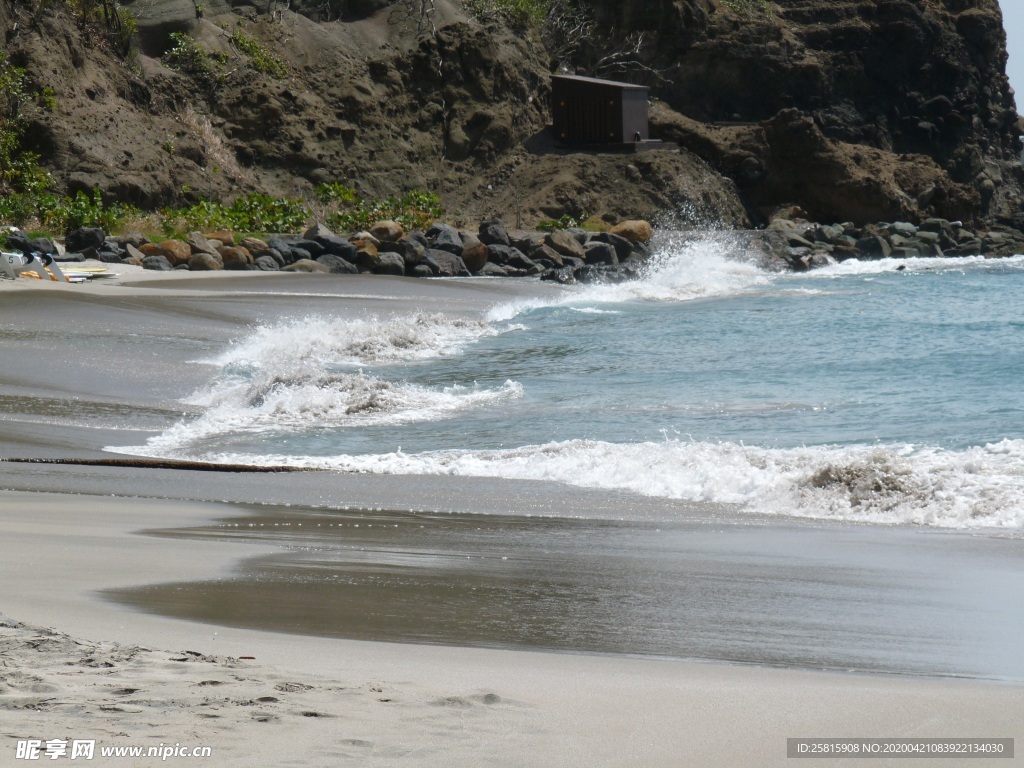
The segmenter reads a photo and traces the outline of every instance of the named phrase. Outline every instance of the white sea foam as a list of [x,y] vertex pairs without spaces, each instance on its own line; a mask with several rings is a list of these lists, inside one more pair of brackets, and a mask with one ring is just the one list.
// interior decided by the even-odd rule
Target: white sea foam
[[655,301],[674,302],[733,295],[770,282],[772,275],[760,268],[761,253],[751,248],[749,240],[741,233],[722,230],[708,230],[700,232],[659,231],[653,243],[653,254],[644,266],[644,271],[640,279],[616,284],[595,284],[575,288],[557,297],[526,299],[500,305],[491,310],[487,317],[490,322],[505,321],[530,310],[553,306],[586,306],[596,304],[612,304],[633,301]]
[[512,381],[494,389],[456,385],[440,388],[389,380],[357,370],[360,366],[405,363],[458,354],[468,343],[500,332],[485,322],[441,315],[423,313],[386,320],[309,318],[257,329],[253,335],[210,362],[221,367],[220,374],[186,401],[205,410],[197,418],[185,420],[147,442],[147,446],[129,450],[142,455],[175,455],[190,451],[206,440],[255,433],[287,434],[370,425],[392,425],[449,418],[466,410],[522,396],[522,385]]
[[853,259],[801,274],[805,278],[832,278],[853,275],[870,276],[897,271],[901,268],[908,273],[923,272],[937,272],[975,268],[981,265],[991,268],[1000,269],[1019,267],[1024,265],[1024,255],[997,259],[987,259],[981,255],[970,257],[949,257],[935,258],[931,257],[889,258],[869,260]]
[[379,425],[395,425],[448,418],[466,410],[521,397],[524,392],[520,384],[510,381],[497,388],[453,386],[437,389],[401,382],[394,382],[361,373],[321,373],[313,376],[307,373],[262,375],[253,380],[220,385],[211,393],[209,407],[198,418],[182,422],[150,440],[145,447],[118,450],[151,456],[186,455],[205,441],[222,437],[261,433],[277,435]]
[[[477,476],[560,482],[583,487],[621,491],[686,501],[737,504],[752,512],[770,515],[889,524],[910,524],[958,529],[1024,529],[1024,440],[1009,440],[961,451],[895,446],[812,447],[791,449],[767,449],[736,444],[669,440],[631,444],[618,444],[596,441],[571,441],[493,451],[453,451],[416,454],[395,453],[325,458],[275,456],[258,458],[259,463],[288,464],[363,473]],[[206,457],[229,462],[254,460],[251,456]]]
[[272,326],[258,327],[250,337],[230,348],[212,362],[223,367],[272,365],[282,370],[312,362],[322,365],[374,365],[421,360],[458,354],[469,344],[481,338],[497,334],[498,330],[483,321],[449,316],[439,313],[417,313],[385,320],[372,317],[356,319],[340,319],[324,317],[310,317]]

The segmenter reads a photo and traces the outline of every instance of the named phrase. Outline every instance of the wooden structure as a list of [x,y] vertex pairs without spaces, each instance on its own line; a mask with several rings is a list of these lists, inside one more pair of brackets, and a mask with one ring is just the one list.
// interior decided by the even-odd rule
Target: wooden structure
[[626,145],[637,144],[649,141],[648,116],[648,87],[580,76],[554,75],[551,77],[552,93],[553,134],[556,140],[566,145]]

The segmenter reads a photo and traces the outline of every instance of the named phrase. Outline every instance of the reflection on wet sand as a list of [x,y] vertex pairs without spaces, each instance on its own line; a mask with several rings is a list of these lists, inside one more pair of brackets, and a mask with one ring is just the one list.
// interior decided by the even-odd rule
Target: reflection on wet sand
[[280,544],[281,554],[244,560],[233,578],[113,591],[106,596],[150,612],[232,626],[355,639],[662,656],[850,670],[1024,679],[1024,662],[1009,651],[1024,624],[1012,607],[1024,597],[1020,550],[1015,541],[847,526],[640,522],[519,516],[299,509],[269,513],[265,509],[209,527],[156,532],[162,536]]

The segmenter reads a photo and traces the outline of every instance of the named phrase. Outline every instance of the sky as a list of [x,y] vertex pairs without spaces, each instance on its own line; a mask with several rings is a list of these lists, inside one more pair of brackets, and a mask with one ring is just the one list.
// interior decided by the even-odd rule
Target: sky
[[1016,93],[1017,104],[1019,109],[1024,109],[1024,0],[999,0],[1004,20],[1004,26],[1007,31],[1009,59],[1007,70],[1010,82]]

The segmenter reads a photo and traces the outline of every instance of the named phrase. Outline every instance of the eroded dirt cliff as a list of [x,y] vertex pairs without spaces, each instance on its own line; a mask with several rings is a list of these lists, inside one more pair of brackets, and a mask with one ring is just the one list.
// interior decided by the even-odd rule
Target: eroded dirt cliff
[[[53,88],[54,104],[29,107],[31,143],[64,190],[93,189],[146,207],[260,189],[275,194],[309,194],[318,182],[341,181],[377,197],[417,188],[437,191],[453,216],[469,221],[495,213],[525,226],[565,214],[634,217],[675,209],[738,226],[762,220],[776,207],[795,204],[822,221],[944,218],[1021,220],[1020,123],[1005,75],[1006,46],[996,0],[661,0],[592,2],[594,42],[562,56],[535,33],[516,34],[498,22],[480,23],[455,0],[438,1],[427,19],[413,12],[423,4],[378,0],[320,5],[137,0],[141,53],[124,62],[94,27],[83,27],[58,4],[39,14],[36,0],[1,0],[0,19],[7,57],[26,69],[33,88]],[[566,152],[549,141],[549,73],[558,64],[652,86],[652,135],[679,142],[683,150],[639,155]],[[187,32],[218,64],[214,78],[169,68],[170,32]],[[240,32],[285,65],[277,75],[259,71],[236,43]],[[623,70],[589,71],[602,55],[594,46],[633,51]]]

